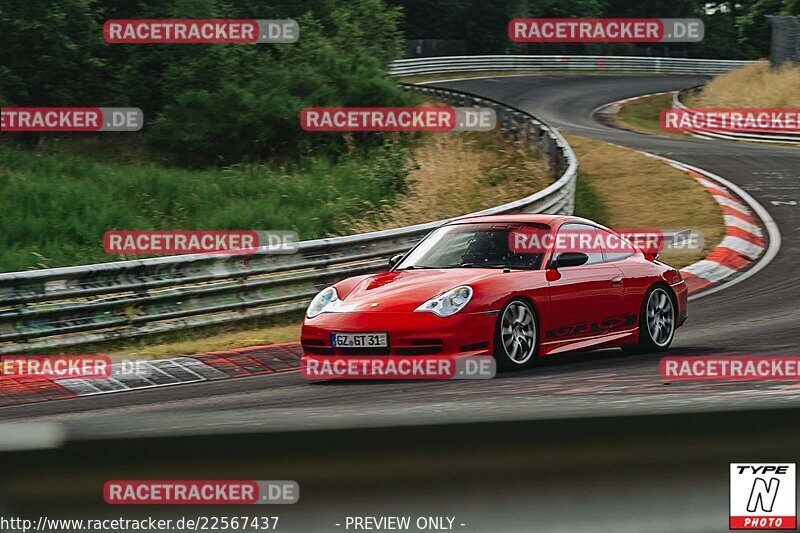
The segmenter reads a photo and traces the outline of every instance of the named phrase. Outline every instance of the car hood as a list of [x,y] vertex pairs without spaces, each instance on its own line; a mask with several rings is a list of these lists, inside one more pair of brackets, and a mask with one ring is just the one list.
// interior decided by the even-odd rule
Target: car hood
[[393,271],[367,276],[358,283],[346,294],[339,294],[342,302],[338,310],[342,312],[407,312],[412,311],[428,300],[458,286],[469,285],[475,289],[480,282],[504,273],[499,269],[479,269],[457,268],[455,269],[406,270]]

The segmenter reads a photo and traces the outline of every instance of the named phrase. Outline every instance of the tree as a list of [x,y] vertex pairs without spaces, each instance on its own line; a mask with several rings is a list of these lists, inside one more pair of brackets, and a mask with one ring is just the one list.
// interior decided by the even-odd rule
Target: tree
[[31,106],[62,105],[101,105],[108,102],[105,88],[97,81],[102,79],[101,71],[108,65],[98,56],[98,49],[103,45],[101,32],[95,16],[96,2],[92,0],[59,0],[51,2],[33,2],[29,0],[5,0],[0,6],[0,91],[11,104]]

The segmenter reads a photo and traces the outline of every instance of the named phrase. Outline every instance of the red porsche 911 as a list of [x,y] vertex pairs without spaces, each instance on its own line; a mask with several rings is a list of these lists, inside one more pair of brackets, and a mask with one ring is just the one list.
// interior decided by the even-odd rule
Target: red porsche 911
[[[616,347],[634,351],[659,351],[669,348],[677,328],[687,319],[687,288],[679,272],[603,226],[579,217],[548,215],[497,215],[458,219],[437,228],[405,255],[392,257],[389,272],[349,278],[321,291],[308,306],[301,337],[304,356],[457,356],[494,355],[500,369],[522,369],[539,357],[575,350]],[[605,243],[579,251],[561,246],[568,234],[588,235],[593,243],[622,242],[623,246],[605,248]],[[513,244],[518,235],[543,236],[536,242],[547,246],[518,248]]]

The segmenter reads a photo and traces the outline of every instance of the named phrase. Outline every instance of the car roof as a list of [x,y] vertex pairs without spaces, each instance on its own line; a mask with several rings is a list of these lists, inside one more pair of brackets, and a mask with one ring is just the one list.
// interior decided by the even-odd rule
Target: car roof
[[545,224],[551,226],[559,226],[565,222],[584,223],[601,227],[603,226],[587,219],[579,217],[563,215],[533,214],[503,214],[501,215],[467,216],[450,221],[447,225],[469,223],[530,223]]

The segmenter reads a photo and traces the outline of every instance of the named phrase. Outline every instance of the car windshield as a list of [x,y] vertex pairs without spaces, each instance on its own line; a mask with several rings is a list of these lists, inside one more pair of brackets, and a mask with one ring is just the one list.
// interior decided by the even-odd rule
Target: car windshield
[[549,230],[546,225],[490,224],[460,224],[441,227],[430,234],[397,266],[397,270],[460,268],[501,268],[539,270],[544,253],[514,253],[509,246],[509,233],[524,228],[536,228],[540,230]]

